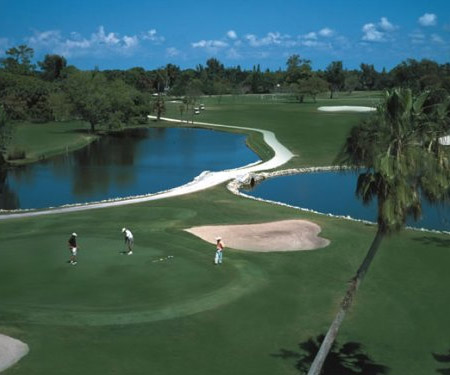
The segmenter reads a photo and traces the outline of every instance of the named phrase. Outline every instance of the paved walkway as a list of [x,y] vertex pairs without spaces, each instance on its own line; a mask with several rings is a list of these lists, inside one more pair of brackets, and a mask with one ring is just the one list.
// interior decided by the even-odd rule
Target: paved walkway
[[[204,125],[219,129],[235,129],[253,131],[262,133],[264,141],[273,149],[274,155],[271,159],[265,162],[260,162],[239,168],[216,172],[204,172],[192,181],[184,185],[165,191],[148,195],[101,202],[65,206],[57,208],[34,211],[22,211],[0,215],[0,220],[7,220],[17,218],[29,217],[53,214],[91,210],[99,208],[118,206],[150,201],[178,196],[200,191],[223,183],[230,180],[238,178],[252,172],[270,170],[281,166],[291,159],[294,155],[284,146],[277,140],[274,133],[266,130],[243,127],[216,124],[200,122],[196,122],[188,125]],[[162,118],[160,119],[169,122],[180,123],[180,120],[168,118]],[[153,115],[148,118],[155,118]]]

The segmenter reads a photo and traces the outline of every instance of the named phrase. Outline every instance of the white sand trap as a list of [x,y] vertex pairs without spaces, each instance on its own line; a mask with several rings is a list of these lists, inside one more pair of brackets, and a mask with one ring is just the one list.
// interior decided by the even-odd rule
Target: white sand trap
[[328,112],[369,112],[376,111],[376,107],[358,106],[322,106],[317,108],[319,111]]
[[304,220],[284,220],[280,221],[257,224],[203,226],[190,228],[185,230],[195,235],[210,243],[215,244],[217,236],[221,236],[226,247],[243,250],[263,252],[310,250],[326,247],[331,242],[326,239],[317,237],[321,230],[320,226],[312,222]]
[[0,372],[10,367],[16,363],[24,356],[28,353],[29,349],[28,345],[18,340],[5,335],[0,334]]

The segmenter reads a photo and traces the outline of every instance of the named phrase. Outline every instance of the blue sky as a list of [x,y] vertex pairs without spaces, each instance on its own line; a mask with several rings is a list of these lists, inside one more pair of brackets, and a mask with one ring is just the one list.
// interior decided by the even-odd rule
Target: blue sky
[[60,0],[0,0],[1,17],[0,30],[0,57],[11,46],[26,44],[35,49],[35,60],[41,60],[46,53],[54,53],[64,55],[70,63],[82,69],[126,69],[137,66],[152,69],[171,63],[187,68],[205,63],[208,58],[215,57],[227,66],[240,66],[247,69],[259,63],[261,68],[284,69],[287,58],[294,53],[311,60],[315,69],[324,69],[331,61],[342,60],[346,69],[358,68],[361,62],[372,64],[379,70],[384,67],[390,69],[407,58],[429,58],[441,63],[450,62],[450,0],[415,1],[411,0],[352,0],[348,1],[314,0],[309,1],[297,0],[260,1],[248,0],[207,1],[147,0],[80,0],[76,1]]

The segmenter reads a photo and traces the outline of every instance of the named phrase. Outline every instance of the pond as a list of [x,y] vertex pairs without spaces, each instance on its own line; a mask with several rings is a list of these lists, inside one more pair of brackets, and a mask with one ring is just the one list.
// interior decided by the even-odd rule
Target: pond
[[[331,172],[327,171],[284,176],[268,179],[257,185],[251,190],[243,190],[246,194],[263,199],[276,201],[299,207],[310,209],[323,213],[329,213],[334,215],[349,216],[356,219],[361,219],[376,222],[377,213],[376,200],[366,207],[355,195],[355,190],[357,179],[357,174],[349,172]],[[415,223],[411,218],[406,224],[411,226],[430,229],[450,231],[450,203],[434,206],[424,203],[422,208],[423,212],[421,220]]]
[[258,161],[259,157],[246,146],[246,136],[237,134],[200,129],[178,128],[152,128],[146,129],[131,130],[116,136],[107,136],[82,149],[41,162],[10,170],[0,180],[0,209],[21,209],[53,207],[68,204],[98,201],[106,199],[154,193],[176,187],[187,183],[206,170],[217,171],[239,167]]

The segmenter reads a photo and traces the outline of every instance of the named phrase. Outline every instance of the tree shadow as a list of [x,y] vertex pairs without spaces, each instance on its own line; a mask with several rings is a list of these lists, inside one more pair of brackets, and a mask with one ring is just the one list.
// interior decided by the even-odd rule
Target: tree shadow
[[0,167],[0,209],[8,210],[12,210],[20,208],[20,204],[19,199],[16,192],[11,188],[8,182],[7,175],[7,170]]
[[[450,366],[450,350],[449,348],[448,354],[440,354],[432,353],[432,354],[436,361],[444,363],[446,363]],[[450,367],[449,368],[441,369],[437,369],[436,372],[443,375],[450,375]]]
[[[362,344],[355,342],[348,342],[342,345],[335,342],[330,351],[324,364],[321,374],[324,375],[375,375],[388,374],[389,368],[383,365],[375,363],[365,352]],[[298,344],[301,351],[297,352],[281,348],[280,353],[272,354],[272,356],[288,360],[292,359],[296,360],[295,367],[302,375],[307,373],[319,349],[320,345],[324,338],[324,335],[320,335],[315,338],[310,338],[306,341]]]
[[421,242],[425,245],[434,245],[436,246],[448,248],[450,245],[450,238],[448,239],[440,238],[429,236],[423,236],[414,240],[420,242]]

